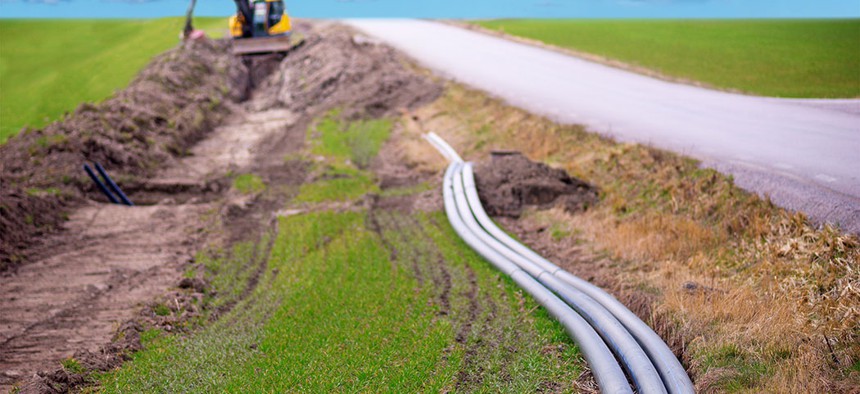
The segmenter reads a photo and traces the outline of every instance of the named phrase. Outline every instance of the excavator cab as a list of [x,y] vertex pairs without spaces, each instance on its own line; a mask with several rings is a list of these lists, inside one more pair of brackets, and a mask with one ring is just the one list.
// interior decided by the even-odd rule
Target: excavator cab
[[283,0],[234,0],[237,6],[237,13],[229,18],[230,31],[234,40],[233,53],[239,55],[262,54],[280,52],[285,52],[297,44],[291,36],[292,32],[291,21],[284,4]]

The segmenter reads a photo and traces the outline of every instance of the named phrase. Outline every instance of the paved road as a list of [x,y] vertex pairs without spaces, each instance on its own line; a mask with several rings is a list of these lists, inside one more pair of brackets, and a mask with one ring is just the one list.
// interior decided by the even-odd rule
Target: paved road
[[650,144],[701,159],[705,165],[733,175],[738,186],[770,197],[779,205],[806,213],[816,220],[838,223],[850,231],[860,233],[860,100],[786,100],[739,95],[662,81],[550,51],[439,23],[414,20],[349,20],[350,24],[402,50],[426,66],[445,76],[503,98],[512,104],[566,123],[585,124],[593,130],[623,140]]

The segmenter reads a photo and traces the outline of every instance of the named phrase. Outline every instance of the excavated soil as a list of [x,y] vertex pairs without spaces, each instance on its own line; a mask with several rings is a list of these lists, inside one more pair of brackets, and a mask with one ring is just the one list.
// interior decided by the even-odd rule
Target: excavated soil
[[322,25],[319,34],[310,35],[303,46],[282,61],[278,77],[268,79],[259,88],[271,93],[265,103],[266,107],[287,107],[299,112],[313,113],[332,108],[341,108],[343,117],[354,118],[363,116],[378,117],[396,113],[400,110],[419,106],[438,98],[442,91],[442,86],[418,75],[412,70],[405,68],[405,61],[395,50],[338,25]]
[[584,210],[598,202],[598,190],[593,186],[571,176],[561,169],[554,169],[542,163],[533,162],[518,152],[493,152],[490,159],[477,164],[475,168],[475,180],[481,200],[489,215],[519,218],[525,206],[535,206],[546,208],[557,205],[572,213]]
[[[62,392],[86,383],[82,377],[56,367],[60,360],[73,356],[86,369],[103,371],[115,368],[140,346],[139,334],[148,324],[174,330],[181,322],[154,315],[153,302],[163,302],[182,318],[200,313],[190,300],[202,297],[208,286],[198,278],[184,278],[201,246],[258,238],[307,176],[307,162],[283,159],[302,149],[306,132],[313,119],[336,107],[349,117],[393,115],[437,98],[442,86],[410,70],[394,50],[356,35],[352,30],[336,24],[300,22],[295,26],[308,36],[306,44],[283,57],[272,56],[243,62],[229,55],[229,44],[204,40],[183,45],[155,59],[128,88],[100,105],[82,105],[73,115],[42,130],[26,132],[0,148],[0,256],[9,266],[0,285],[0,393],[18,383],[24,392]],[[106,204],[79,168],[86,161],[100,161],[139,206],[132,207]],[[257,173],[267,185],[266,193],[243,195],[230,187],[233,174]],[[377,164],[392,174],[384,178],[402,185],[401,167]]]
[[204,39],[186,43],[158,57],[139,74],[127,88],[100,104],[83,104],[63,119],[39,130],[26,130],[0,147],[0,271],[27,261],[25,249],[57,229],[62,222],[64,209],[70,209],[87,199],[102,199],[80,166],[87,162],[99,162],[121,183],[128,184],[151,176],[172,159],[184,155],[188,147],[201,139],[212,126],[220,123],[229,115],[228,102],[241,100],[248,83],[247,70],[238,59],[224,55],[229,43]]

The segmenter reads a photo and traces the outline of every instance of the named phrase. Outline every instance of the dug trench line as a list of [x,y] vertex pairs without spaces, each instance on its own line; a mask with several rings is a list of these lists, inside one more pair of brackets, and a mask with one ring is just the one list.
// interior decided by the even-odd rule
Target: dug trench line
[[445,209],[452,226],[467,244],[506,274],[531,295],[562,323],[570,335],[579,345],[592,368],[597,382],[603,392],[632,392],[623,371],[625,370],[639,393],[694,393],[691,380],[678,360],[657,334],[612,296],[595,286],[566,272],[508,236],[491,221],[484,211],[477,194],[471,163],[464,163],[455,150],[437,135],[430,133],[426,139],[451,162],[445,174],[443,189]]
[[[0,148],[0,267],[5,269],[0,287],[0,392],[26,386],[38,371],[53,370],[61,361],[81,352],[99,353],[121,323],[148,310],[140,305],[160,296],[185,291],[176,287],[185,272],[195,267],[195,253],[211,243],[231,244],[255,234],[305,178],[305,161],[283,159],[301,148],[309,120],[333,107],[347,106],[358,116],[368,112],[379,116],[431,100],[439,95],[441,87],[404,69],[392,49],[354,39],[354,33],[335,24],[301,24],[309,36],[307,44],[286,58],[264,59],[249,70],[226,52],[230,43],[203,41],[183,46],[156,59],[128,88],[102,104],[83,106],[68,118],[42,129],[22,134]],[[85,161],[102,161],[138,205],[132,208],[103,203],[78,166]],[[232,174],[257,173],[274,190],[271,197],[239,193],[229,187]]]
[[[211,247],[259,241],[259,232],[269,228],[272,216],[306,179],[309,162],[297,156],[311,120],[331,109],[344,107],[342,115],[355,117],[388,115],[432,101],[441,94],[442,86],[407,69],[393,49],[361,39],[352,31],[334,23],[301,23],[309,41],[285,58],[271,57],[255,63],[250,71],[226,52],[228,43],[205,41],[162,55],[125,90],[101,105],[84,105],[67,119],[37,131],[25,133],[0,148],[0,265],[6,268],[0,288],[0,391],[42,392],[57,384],[70,389],[86,383],[82,375],[60,369],[60,360],[74,360],[93,372],[113,369],[141,345],[139,339],[120,350],[111,338],[124,321],[144,321],[133,330],[136,336],[152,322],[158,323],[177,316],[200,316],[203,312],[196,304],[191,312],[177,306],[166,317],[152,313],[161,296],[170,298],[170,307],[183,297],[201,299],[208,290],[197,252]],[[102,161],[138,205],[132,208],[105,203],[81,174],[78,162]],[[260,193],[245,193],[229,185],[238,174],[256,174],[268,188]],[[265,268],[268,245],[260,245],[260,256],[247,264],[251,279],[239,295],[240,299],[255,286],[258,272]],[[181,282],[190,271],[201,286],[182,287]],[[54,228],[49,231],[36,213],[50,215]],[[184,74],[191,69],[204,73],[206,78]],[[216,317],[228,305],[209,312]],[[152,104],[138,109],[137,103]]]

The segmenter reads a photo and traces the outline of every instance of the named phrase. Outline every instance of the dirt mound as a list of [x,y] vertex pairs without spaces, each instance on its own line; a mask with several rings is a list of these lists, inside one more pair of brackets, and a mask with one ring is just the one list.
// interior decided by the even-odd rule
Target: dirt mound
[[187,42],[157,57],[122,91],[100,104],[83,104],[72,114],[40,130],[26,130],[0,147],[0,270],[24,258],[20,251],[37,238],[57,227],[64,218],[60,208],[80,201],[86,196],[101,199],[80,166],[88,161],[101,162],[120,184],[128,184],[149,176],[171,158],[185,154],[187,149],[230,112],[225,106],[226,102],[241,100],[249,82],[247,71],[240,61],[229,54],[229,42],[205,40]]
[[544,208],[559,205],[569,212],[576,212],[584,210],[598,202],[598,191],[594,186],[572,177],[561,169],[554,169],[544,164],[531,161],[521,154],[514,152],[494,152],[489,160],[477,164],[475,170],[475,180],[481,200],[488,214],[495,216],[519,217],[524,207],[530,205]]
[[320,23],[309,27],[305,44],[297,49],[282,62],[280,72],[260,86],[262,94],[270,94],[272,98],[271,106],[278,107],[283,106],[295,111],[310,112],[334,108],[343,107],[343,115],[350,118],[363,116],[378,117],[394,113],[402,108],[414,108],[437,98],[442,92],[441,85],[408,69],[403,58],[392,48],[360,35],[345,26]]
[[27,190],[20,188],[11,187],[0,179],[0,272],[4,271],[10,262],[15,262],[20,257],[13,254],[17,249],[28,244],[31,239],[44,236],[63,222],[63,216],[55,214],[64,208],[63,196],[50,195],[44,195],[31,189]]

